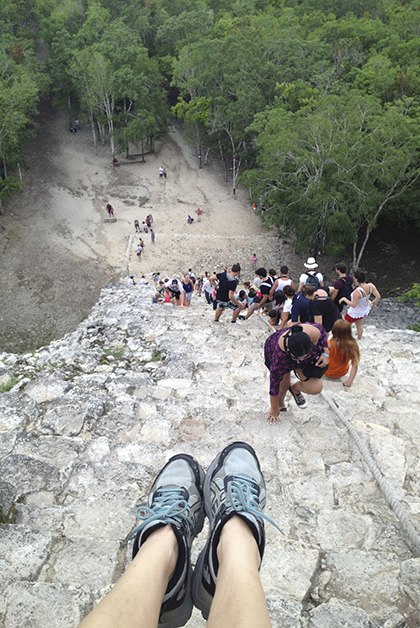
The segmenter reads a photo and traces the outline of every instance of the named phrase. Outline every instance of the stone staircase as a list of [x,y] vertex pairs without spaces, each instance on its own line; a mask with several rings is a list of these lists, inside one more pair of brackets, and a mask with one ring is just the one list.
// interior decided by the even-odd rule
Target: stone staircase
[[[263,363],[262,348],[269,329],[257,314],[241,325],[231,325],[229,312],[215,325],[211,307],[195,294],[191,309],[174,309],[169,305],[151,305],[153,287],[115,285],[103,289],[99,303],[75,332],[28,355],[0,354],[0,385],[14,387],[0,395],[0,500],[4,513],[10,508],[10,522],[0,526],[0,625],[5,627],[74,628],[116,581],[130,560],[130,549],[123,541],[135,523],[135,507],[145,502],[152,479],[172,454],[189,452],[206,468],[220,449],[233,440],[246,440],[256,449],[267,483],[267,513],[285,533],[266,525],[267,545],[261,573],[274,628],[399,628],[420,626],[420,561],[418,549],[411,546],[346,429],[321,397],[309,398],[306,410],[299,410],[292,401],[279,426],[268,425],[265,420],[268,408],[268,373]],[[364,440],[415,527],[420,530],[420,456],[419,415],[420,347],[416,333],[368,328],[361,343],[362,361],[354,387],[345,390],[339,382],[325,381],[325,389]],[[208,530],[207,523],[193,547],[193,561],[204,545]],[[206,625],[196,610],[187,625],[192,628]]]

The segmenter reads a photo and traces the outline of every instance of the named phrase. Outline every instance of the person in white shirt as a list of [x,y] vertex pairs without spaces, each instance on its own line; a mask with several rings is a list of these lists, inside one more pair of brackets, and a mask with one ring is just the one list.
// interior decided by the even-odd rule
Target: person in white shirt
[[301,292],[303,286],[307,284],[312,285],[316,290],[323,286],[323,276],[320,272],[316,272],[316,268],[318,268],[318,265],[313,257],[309,257],[304,265],[307,270],[301,275],[299,279],[299,283],[298,292]]
[[175,279],[169,279],[165,284],[165,289],[168,294],[170,298],[170,302],[174,305],[178,305],[183,308],[184,291],[181,283],[178,279],[174,278]]

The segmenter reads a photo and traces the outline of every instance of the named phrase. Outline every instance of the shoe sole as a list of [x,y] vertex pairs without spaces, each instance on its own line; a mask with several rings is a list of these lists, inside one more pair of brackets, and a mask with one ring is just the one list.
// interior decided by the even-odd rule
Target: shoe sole
[[207,593],[202,585],[202,576],[205,558],[210,540],[211,532],[211,528],[214,517],[211,507],[210,491],[210,487],[213,476],[223,465],[225,459],[232,450],[240,447],[248,451],[254,458],[260,473],[261,471],[258,459],[255,451],[249,444],[238,441],[228,446],[218,454],[209,467],[204,480],[203,491],[204,506],[210,525],[210,532],[208,541],[200,554],[195,567],[192,585],[192,596],[194,605],[200,610],[204,619],[207,620],[210,612],[211,605],[213,598]]

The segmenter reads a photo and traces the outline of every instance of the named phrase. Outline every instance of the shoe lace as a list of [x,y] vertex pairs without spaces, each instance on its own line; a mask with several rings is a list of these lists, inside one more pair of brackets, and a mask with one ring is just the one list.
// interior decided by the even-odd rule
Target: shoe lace
[[274,521],[268,516],[262,512],[259,503],[259,492],[254,482],[247,477],[239,476],[232,476],[232,478],[227,485],[227,496],[232,507],[237,512],[247,512],[257,518],[262,518],[271,524],[283,534],[285,534]]
[[144,506],[140,506],[136,512],[136,518],[142,522],[127,536],[126,542],[133,538],[136,534],[153,521],[160,522],[167,524],[173,524],[180,527],[184,521],[190,528],[192,533],[196,536],[194,522],[187,514],[189,508],[188,503],[183,496],[183,490],[178,488],[168,488],[166,489],[161,489],[154,495],[152,507]]

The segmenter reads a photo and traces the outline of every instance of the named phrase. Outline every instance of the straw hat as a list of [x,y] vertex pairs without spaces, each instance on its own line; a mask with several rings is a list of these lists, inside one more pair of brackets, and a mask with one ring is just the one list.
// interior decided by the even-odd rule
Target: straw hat
[[318,267],[318,265],[316,262],[315,258],[311,257],[310,256],[304,264],[305,267],[309,269],[314,269]]

